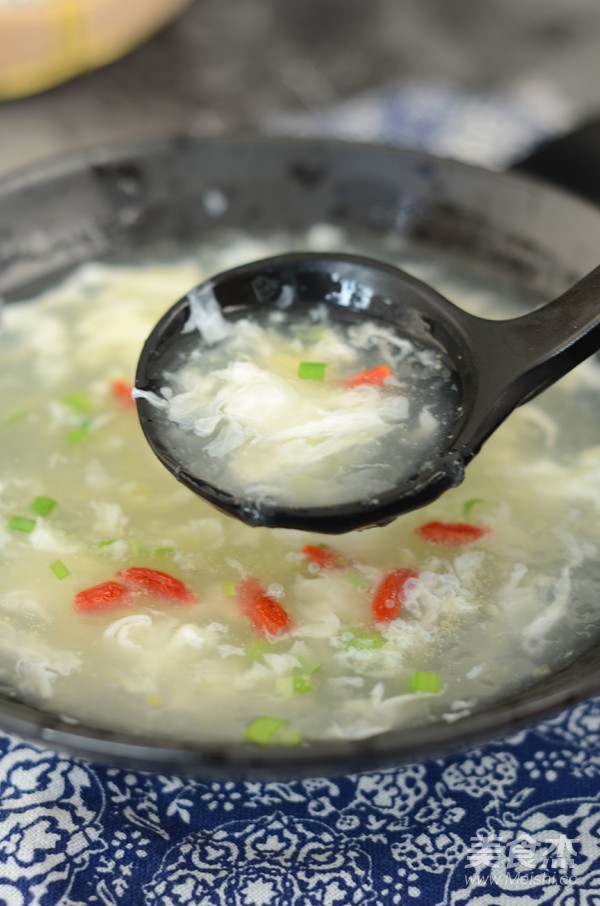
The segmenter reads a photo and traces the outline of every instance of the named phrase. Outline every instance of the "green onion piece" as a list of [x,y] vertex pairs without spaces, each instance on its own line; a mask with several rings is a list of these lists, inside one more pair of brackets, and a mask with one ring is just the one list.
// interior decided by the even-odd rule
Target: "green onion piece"
[[32,532],[36,525],[36,520],[28,517],[12,516],[8,521],[8,527],[13,530],[22,532],[28,534]]
[[302,741],[299,733],[288,725],[286,720],[270,716],[260,716],[249,723],[245,730],[244,737],[246,741],[259,745],[268,745],[272,743],[284,745],[297,745]]
[[296,676],[277,677],[275,681],[275,693],[280,696],[288,698],[300,694],[305,694],[314,690],[314,686],[309,677],[305,675],[294,675]]
[[28,415],[27,410],[22,409],[14,412],[8,415],[2,419],[2,424],[6,425],[10,425],[22,420]]
[[407,683],[407,691],[410,693],[420,692],[431,693],[440,693],[442,686],[441,678],[437,673],[426,671],[415,671],[409,677]]
[[380,633],[372,631],[359,631],[354,633],[353,637],[345,643],[345,647],[360,650],[372,650],[380,648],[385,644],[385,640]]
[[356,571],[346,571],[344,574],[344,579],[353,587],[360,591],[367,591],[370,587],[370,582],[368,578],[361,573]]
[[225,582],[222,587],[223,595],[226,597],[235,597],[236,593],[237,585],[235,582]]
[[299,731],[292,727],[288,726],[286,721],[286,725],[277,733],[275,738],[273,741],[277,744],[287,746],[296,746],[302,743],[302,737]]
[[56,506],[58,501],[48,496],[37,496],[32,502],[29,507],[30,511],[42,517],[49,515]]
[[170,545],[160,545],[155,548],[152,552],[155,556],[161,556],[172,557],[174,554],[176,549]]
[[63,399],[64,403],[80,413],[86,415],[90,413],[92,408],[89,394],[85,391],[76,391],[66,395]]
[[311,362],[300,362],[298,369],[298,377],[303,380],[324,381],[326,365],[325,363]]
[[314,690],[314,685],[308,676],[300,674],[293,676],[293,688],[294,694],[305,694]]
[[256,639],[250,646],[247,651],[247,656],[252,660],[258,660],[266,653],[273,650],[273,646],[272,643],[265,639]]
[[72,430],[68,435],[67,440],[70,446],[77,446],[90,434],[91,420],[89,419],[83,419],[78,427]]
[[325,327],[318,325],[304,325],[300,324],[291,326],[291,332],[294,337],[304,342],[316,342],[322,339],[325,335]]
[[303,657],[298,658],[301,664],[301,668],[296,668],[297,672],[306,675],[311,675],[319,671],[323,667],[323,663],[312,664]]
[[58,580],[62,580],[71,574],[69,569],[66,566],[61,560],[55,560],[50,566],[50,568]]
[[469,518],[474,507],[485,502],[483,498],[474,498],[467,501],[463,506],[463,513],[465,518]]
[[124,552],[128,551],[131,552],[130,544],[123,539],[115,538],[117,539],[104,539],[96,543],[97,555],[103,557],[121,556]]

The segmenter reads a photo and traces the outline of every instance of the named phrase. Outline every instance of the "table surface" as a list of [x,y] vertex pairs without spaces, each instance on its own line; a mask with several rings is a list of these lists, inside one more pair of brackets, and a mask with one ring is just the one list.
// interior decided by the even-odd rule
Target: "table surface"
[[306,0],[295,4],[272,0],[195,0],[184,15],[155,38],[119,62],[36,97],[0,105],[0,173],[68,150],[180,130],[209,135],[231,130],[260,128],[273,114],[313,113],[365,92],[417,82],[443,83],[468,92],[498,93],[515,87],[532,101],[552,94],[576,117],[594,114],[598,110],[597,64],[600,54],[600,4],[595,0],[451,0],[370,0]]

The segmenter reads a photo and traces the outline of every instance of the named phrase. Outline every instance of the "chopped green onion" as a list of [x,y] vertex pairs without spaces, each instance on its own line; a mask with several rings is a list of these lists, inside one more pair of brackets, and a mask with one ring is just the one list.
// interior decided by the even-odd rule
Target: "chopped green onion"
[[50,514],[57,504],[57,501],[50,497],[46,496],[37,496],[32,502],[29,507],[30,511],[40,516],[44,517]]
[[484,502],[483,498],[474,498],[467,501],[463,506],[463,513],[465,518],[469,518],[474,507],[480,504],[483,504]]
[[301,667],[300,668],[296,668],[298,673],[309,675],[313,674],[319,671],[323,667],[323,663],[312,664],[303,657],[299,657],[298,660],[300,661]]
[[263,654],[267,653],[273,650],[273,646],[272,643],[265,639],[256,639],[250,646],[247,651],[247,656],[252,660],[259,660]]
[[89,393],[85,391],[76,391],[66,395],[63,399],[63,402],[79,413],[86,415],[91,412],[92,407]]
[[12,413],[8,415],[2,419],[2,424],[6,425],[10,425],[20,421],[28,415],[27,410],[22,409]]
[[300,694],[305,694],[314,690],[314,686],[308,676],[299,674],[294,676],[278,677],[275,681],[275,693],[280,696],[288,698]]
[[[168,543],[160,545],[154,545],[135,539],[130,542],[131,548],[135,556],[153,557],[154,556],[171,556],[175,553],[176,549],[173,545]],[[104,543],[110,544],[119,539],[114,539],[113,541]]]
[[16,531],[19,531],[28,534],[32,532],[36,525],[36,520],[28,517],[12,516],[8,521],[8,527]]
[[314,690],[314,686],[309,677],[305,675],[299,674],[292,677],[293,683],[293,690],[295,694],[305,694]]
[[385,644],[385,640],[380,633],[372,631],[357,631],[350,640],[345,643],[345,648],[352,648],[358,650],[372,650],[380,648]]
[[102,548],[107,547],[113,544],[114,544],[117,539],[105,539],[107,540],[102,540],[97,543],[98,548]]
[[161,556],[172,557],[174,554],[176,549],[173,546],[165,544],[166,545],[160,545],[153,549],[152,553],[156,556]]
[[81,421],[80,425],[69,433],[67,439],[70,446],[77,446],[90,434],[91,420],[92,419],[86,418]]
[[235,597],[237,588],[237,584],[234,582],[225,582],[222,587],[223,595],[226,597]]
[[344,579],[355,588],[360,591],[367,591],[370,587],[371,584],[369,579],[361,573],[356,571],[346,571],[344,574]]
[[288,725],[288,721],[283,719],[269,716],[260,716],[249,723],[245,730],[244,737],[246,741],[259,745],[268,745],[272,743],[284,745],[297,745],[302,741],[299,732]]
[[409,677],[407,683],[407,691],[410,693],[420,692],[431,693],[440,693],[442,686],[441,678],[437,673],[426,671],[415,671]]
[[301,362],[298,367],[298,377],[303,380],[324,381],[326,365],[325,363],[311,362]]
[[302,743],[302,737],[300,732],[294,728],[289,726],[286,721],[286,726],[277,732],[273,742],[280,745],[289,746],[295,746]]
[[69,569],[66,566],[61,560],[55,560],[50,566],[50,568],[58,580],[62,580],[71,574]]

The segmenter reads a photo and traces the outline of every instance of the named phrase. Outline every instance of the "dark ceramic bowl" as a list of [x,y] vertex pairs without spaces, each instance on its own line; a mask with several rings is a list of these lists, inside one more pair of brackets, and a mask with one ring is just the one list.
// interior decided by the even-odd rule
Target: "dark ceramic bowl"
[[[283,229],[300,231],[316,223],[332,223],[375,243],[391,233],[404,237],[408,245],[434,257],[448,256],[551,299],[598,263],[600,210],[524,176],[497,174],[396,149],[329,142],[244,138],[211,141],[175,140],[83,154],[5,179],[0,186],[0,294],[12,303],[53,282],[79,264],[90,259],[132,260],[172,248],[186,249],[223,227],[253,232]],[[394,730],[365,740],[315,743],[304,747],[258,749],[247,744],[207,745],[180,743],[71,724],[8,696],[0,696],[0,728],[27,739],[88,758],[141,769],[222,777],[286,778],[303,775],[338,774],[401,763],[472,745],[542,718],[600,691],[600,638],[574,661],[542,682],[452,723],[438,722],[407,730]]]

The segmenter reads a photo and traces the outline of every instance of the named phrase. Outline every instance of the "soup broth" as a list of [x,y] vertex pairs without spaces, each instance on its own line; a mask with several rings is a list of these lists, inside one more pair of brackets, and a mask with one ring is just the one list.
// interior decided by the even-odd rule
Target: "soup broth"
[[[211,273],[296,246],[318,249],[348,247],[342,235],[323,231],[304,237],[274,238],[250,245],[242,239],[203,249],[201,264],[195,259],[132,267],[89,265],[37,300],[4,308],[0,344],[0,432],[3,468],[0,483],[0,680],[7,693],[78,723],[181,740],[300,744],[327,738],[356,738],[436,720],[452,721],[556,670],[597,631],[598,571],[592,569],[600,542],[600,423],[589,415],[597,409],[600,369],[590,361],[509,418],[469,468],[465,482],[433,504],[383,527],[330,538],[292,531],[248,527],[213,510],[172,478],[146,446],[129,393],[139,352],[152,326],[172,302]],[[443,267],[429,272],[391,249],[389,257],[472,311],[505,316],[515,313],[511,295],[466,286]]]
[[182,333],[194,336],[182,350],[177,342],[163,373],[160,393],[136,390],[133,396],[145,398],[154,408],[153,425],[165,447],[189,473],[225,491],[244,505],[259,525],[264,505],[316,507],[379,499],[421,470],[426,459],[443,446],[459,412],[457,385],[439,353],[399,334],[384,322],[358,317],[340,322],[338,313],[324,304],[255,313],[249,310],[225,318],[211,294],[189,293],[192,313]]

